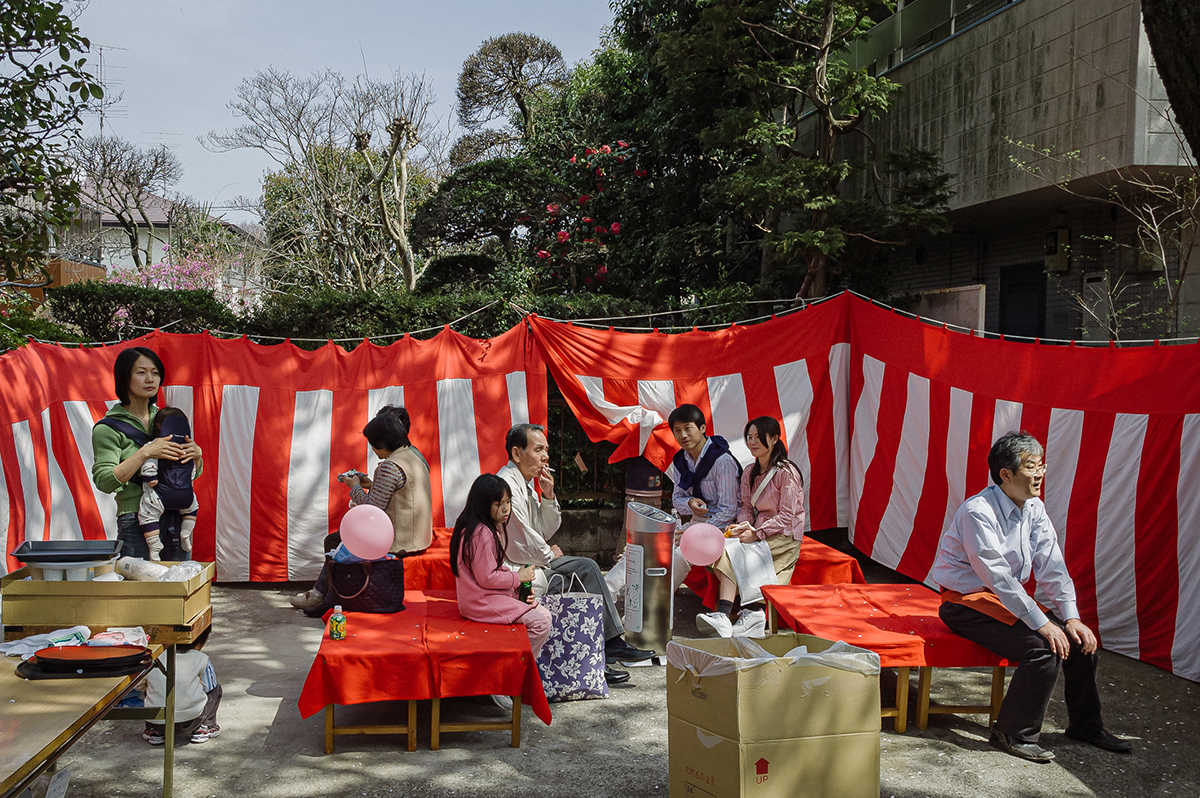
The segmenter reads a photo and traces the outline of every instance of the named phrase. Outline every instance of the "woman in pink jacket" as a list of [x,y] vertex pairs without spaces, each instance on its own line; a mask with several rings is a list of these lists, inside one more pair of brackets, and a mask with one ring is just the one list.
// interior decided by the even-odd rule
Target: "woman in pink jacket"
[[[768,545],[778,584],[788,584],[799,557],[805,520],[803,478],[797,466],[788,459],[780,423],[772,417],[762,416],[752,420],[745,426],[744,439],[756,461],[741,474],[740,497],[737,521],[726,529],[726,536],[736,536],[744,545],[764,540]],[[729,632],[734,636],[764,637],[766,628],[766,613],[759,602],[745,604]],[[719,599],[731,602],[738,590],[732,568],[726,554],[714,566],[721,582]]]
[[470,488],[464,509],[458,518],[451,537],[450,550],[451,568],[456,577],[458,607],[463,617],[476,622],[507,624],[519,623],[526,626],[533,657],[537,658],[551,631],[551,614],[531,596],[523,603],[518,597],[518,588],[521,582],[532,581],[535,569],[528,565],[515,572],[503,566],[503,556],[506,543],[505,526],[510,513],[511,493],[505,480],[492,474],[481,474]]

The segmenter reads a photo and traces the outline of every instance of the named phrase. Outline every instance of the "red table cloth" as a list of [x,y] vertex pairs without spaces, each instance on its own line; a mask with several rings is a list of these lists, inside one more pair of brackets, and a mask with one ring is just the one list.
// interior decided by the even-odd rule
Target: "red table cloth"
[[767,586],[763,588],[764,597],[776,610],[781,624],[796,631],[832,640],[840,640],[879,653],[882,667],[974,667],[1008,665],[998,655],[951,632],[938,616],[940,595],[921,585],[874,584],[805,585]]
[[453,595],[443,592],[424,593],[410,590],[405,593],[405,610],[394,614],[347,613],[347,638],[336,642],[325,636],[303,687],[297,707],[304,719],[332,704],[346,705],[382,701],[439,698],[493,694],[518,695],[547,726],[552,718],[524,625],[481,624],[462,618]]
[[[802,541],[800,554],[789,584],[794,585],[819,585],[849,583],[865,583],[865,578],[860,566],[855,558],[806,536]],[[684,582],[699,596],[706,607],[713,609],[717,606],[719,584],[716,576],[706,568],[693,566]]]

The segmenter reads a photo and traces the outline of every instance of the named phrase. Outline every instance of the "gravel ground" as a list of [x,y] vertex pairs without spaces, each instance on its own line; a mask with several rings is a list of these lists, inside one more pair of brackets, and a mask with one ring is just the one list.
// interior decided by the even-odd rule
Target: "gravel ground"
[[[407,753],[403,736],[338,736],[334,755],[323,754],[323,716],[300,720],[296,700],[320,642],[322,624],[291,609],[286,600],[305,585],[216,585],[213,590],[215,629],[208,647],[225,691],[220,713],[221,736],[202,745],[183,744],[176,749],[175,794],[181,798],[239,796],[303,798],[307,796],[497,796],[520,795],[659,796],[667,794],[668,753],[664,667],[635,668],[630,683],[613,688],[610,700],[553,705],[554,720],[549,728],[525,712],[521,749],[508,748],[506,732],[443,733],[441,751],[428,750],[428,705],[420,709],[417,752]],[[1065,738],[1061,685],[1047,719],[1043,741],[1058,757],[1049,765],[1028,764],[989,748],[985,716],[933,716],[926,732],[893,733],[890,719],[882,723],[882,797],[992,798],[1054,796],[1200,796],[1200,757],[1195,756],[1200,699],[1195,684],[1123,656],[1101,653],[1101,689],[1108,728],[1136,741],[1133,755],[1109,754]],[[69,797],[159,794],[162,749],[148,747],[140,738],[141,722],[101,721],[61,761],[74,769]],[[990,670],[937,671],[933,696],[956,702],[985,700]],[[339,709],[339,722],[400,722],[405,705],[389,703]],[[501,712],[484,698],[444,700],[443,717],[497,717]],[[676,635],[693,637],[699,600],[684,588],[676,598]],[[894,692],[894,672],[883,672],[883,693]]]

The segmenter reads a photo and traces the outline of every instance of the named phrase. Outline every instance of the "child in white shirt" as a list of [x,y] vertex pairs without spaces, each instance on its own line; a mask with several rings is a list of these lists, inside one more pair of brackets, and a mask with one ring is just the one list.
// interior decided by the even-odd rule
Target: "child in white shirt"
[[[216,722],[216,715],[222,695],[222,689],[216,678],[211,659],[200,651],[209,638],[211,625],[192,644],[180,644],[176,658],[175,703],[175,734],[189,735],[191,743],[204,743],[220,734],[220,728]],[[147,678],[146,708],[161,707],[165,705],[166,681],[164,673],[155,668]],[[149,745],[160,745],[165,743],[164,725],[163,721],[147,721],[142,737]],[[158,658],[165,669],[166,663],[166,652]]]

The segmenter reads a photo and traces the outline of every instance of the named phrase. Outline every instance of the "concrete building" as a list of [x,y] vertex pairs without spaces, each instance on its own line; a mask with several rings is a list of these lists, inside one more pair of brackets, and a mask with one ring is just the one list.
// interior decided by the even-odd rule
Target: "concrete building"
[[[1137,0],[910,0],[850,49],[850,64],[903,85],[893,109],[865,128],[881,149],[924,147],[941,155],[944,170],[952,174],[951,234],[921,242],[894,256],[902,280],[897,292],[935,292],[945,320],[973,327],[980,316],[987,331],[1032,337],[1108,339],[1116,327],[1122,339],[1158,337],[1134,317],[1168,304],[1162,263],[1144,228],[1126,207],[1140,197],[1131,180],[1163,185],[1194,175],[1194,167],[1169,118],[1166,95],[1152,61]],[[1175,316],[1180,335],[1200,333],[1200,265],[1191,257],[1196,275],[1184,283]],[[1166,269],[1172,279],[1180,267],[1179,247],[1167,248]],[[1054,184],[1068,177],[1068,191]],[[1114,188],[1126,200],[1114,202]]]

